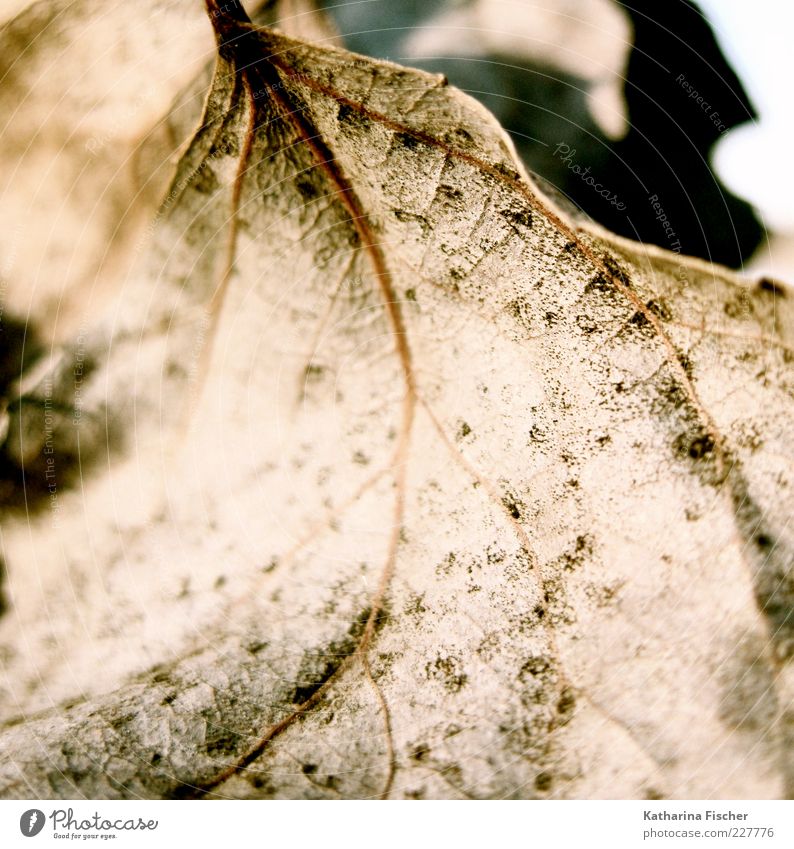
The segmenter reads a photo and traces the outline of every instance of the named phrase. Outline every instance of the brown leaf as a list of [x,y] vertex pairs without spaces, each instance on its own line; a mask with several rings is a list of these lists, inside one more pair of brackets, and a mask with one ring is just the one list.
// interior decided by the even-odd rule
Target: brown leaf
[[[0,792],[6,796],[98,797],[200,795],[291,797],[777,797],[791,792],[792,516],[792,299],[789,291],[572,223],[523,174],[505,134],[484,109],[440,78],[288,38],[209,2],[220,53],[202,124],[182,158],[148,250],[86,344],[99,365],[80,393],[86,416],[104,410],[119,433],[101,475],[94,470],[80,492],[57,488],[49,512],[9,523],[4,542],[21,640],[3,622],[7,674],[17,685],[6,695]],[[36,416],[16,429],[23,441],[37,439]]]

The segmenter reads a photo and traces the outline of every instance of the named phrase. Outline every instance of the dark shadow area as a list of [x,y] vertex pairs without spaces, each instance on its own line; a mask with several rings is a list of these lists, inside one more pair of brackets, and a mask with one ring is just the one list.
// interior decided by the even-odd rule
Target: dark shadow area
[[[715,143],[729,130],[757,117],[743,86],[720,49],[711,27],[693,2],[683,1],[636,0],[618,3],[632,21],[635,42],[629,57],[625,87],[629,129],[623,139],[611,140],[596,123],[588,107],[589,83],[549,64],[542,67],[508,53],[491,53],[479,57],[456,55],[454,30],[441,32],[439,43],[445,45],[444,55],[433,58],[408,56],[407,39],[416,27],[428,25],[445,6],[444,0],[422,3],[415,0],[326,5],[350,49],[445,74],[450,82],[482,101],[510,133],[525,164],[591,218],[620,235],[737,268],[756,250],[765,232],[751,205],[731,193],[711,171],[710,158]],[[494,29],[509,27],[509,20],[494,21]]]
[[[31,378],[39,360],[47,352],[32,324],[3,315],[0,324],[0,408],[2,412],[2,433],[0,437],[0,511],[38,512],[48,505],[56,511],[59,495],[79,481],[80,477],[106,450],[108,439],[114,432],[106,418],[92,411],[83,410],[78,396],[94,368],[92,360],[81,351],[66,352],[40,376]],[[30,385],[21,390],[19,379],[23,378]]]

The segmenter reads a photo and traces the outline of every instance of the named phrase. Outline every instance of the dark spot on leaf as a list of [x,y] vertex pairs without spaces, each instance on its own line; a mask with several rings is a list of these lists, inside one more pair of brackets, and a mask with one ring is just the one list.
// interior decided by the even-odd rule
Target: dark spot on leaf
[[597,293],[606,296],[613,296],[615,287],[613,282],[603,273],[599,272],[586,284],[584,290],[585,294]]
[[568,716],[574,711],[576,704],[576,699],[571,689],[565,687],[557,703],[557,709],[558,713],[564,716]]
[[341,103],[338,109],[337,116],[339,123],[350,128],[358,129],[365,126],[366,122],[363,115],[347,103]]
[[231,757],[237,754],[239,748],[243,738],[237,733],[223,726],[217,725],[208,720],[207,725],[207,734],[205,746],[207,754],[213,757]]
[[517,181],[519,178],[518,172],[514,169],[502,162],[497,162],[492,166],[494,170],[509,180]]
[[128,725],[135,720],[137,714],[129,713],[127,714],[123,714],[119,716],[113,716],[108,719],[108,725],[116,731],[120,732],[128,726]]
[[553,776],[547,772],[540,772],[535,779],[535,786],[537,790],[544,793],[550,791],[553,783]]
[[406,210],[399,209],[395,209],[394,214],[397,220],[404,223],[409,222],[415,222],[419,224],[424,228],[428,227],[427,219],[423,216]]
[[756,600],[759,607],[769,622],[771,637],[778,658],[785,661],[794,656],[794,554],[787,545],[784,538],[776,535],[766,513],[754,500],[738,463],[734,463],[730,477],[731,489],[737,525],[746,539],[753,542],[752,546],[748,545],[745,550],[752,560]]
[[667,416],[670,412],[676,411],[689,404],[689,397],[685,387],[677,376],[668,374],[659,381],[658,388],[658,398],[653,401],[653,411]]
[[455,552],[449,552],[446,556],[436,567],[436,575],[440,577],[449,575],[457,562],[457,558]]
[[607,254],[602,257],[607,272],[615,279],[629,289],[631,286],[631,280],[628,274],[620,265],[614,256]]
[[517,232],[522,232],[518,228],[531,229],[533,221],[532,213],[527,210],[516,210],[507,208],[500,210],[499,214],[506,220],[513,225]]
[[692,459],[697,461],[702,459],[713,452],[715,445],[713,437],[709,434],[701,432],[694,436],[688,433],[682,433],[676,439],[674,445],[674,450],[678,456],[687,456]]
[[748,319],[754,312],[754,308],[748,290],[740,289],[735,296],[724,304],[724,312],[728,317],[736,319]]
[[151,671],[151,680],[155,683],[163,683],[169,680],[171,674],[171,670],[162,664],[157,664]]
[[655,300],[651,299],[646,304],[648,310],[663,321],[668,321],[672,320],[673,316],[668,304],[664,299]]
[[548,674],[551,669],[551,664],[548,658],[544,656],[532,656],[522,666],[519,672],[519,678],[522,682]]
[[577,568],[582,565],[586,558],[591,556],[593,552],[593,547],[592,538],[587,534],[577,535],[573,546],[556,559],[555,566],[561,568],[566,571],[573,571]]
[[265,574],[270,573],[276,569],[279,563],[279,557],[274,556],[261,568],[261,572]]
[[506,305],[506,309],[518,320],[521,325],[527,329],[531,328],[531,316],[532,308],[529,301],[525,296],[511,301]]
[[321,379],[324,372],[324,367],[314,363],[307,365],[304,372],[304,378],[306,382],[317,382]]
[[681,352],[677,352],[676,355],[679,363],[685,372],[688,378],[691,379],[693,375],[693,370],[692,363],[688,355]]
[[766,534],[760,532],[755,538],[756,543],[761,549],[768,550],[772,550],[775,546],[774,540]]
[[441,193],[451,200],[459,200],[463,198],[463,192],[459,189],[453,186],[446,184],[440,184],[438,190]]
[[253,774],[250,778],[250,783],[254,788],[258,789],[262,789],[268,787],[268,783],[265,777],[261,775],[257,774]]
[[212,147],[209,154],[209,159],[214,159],[220,156],[235,158],[239,157],[238,139],[233,133],[226,133],[221,136],[218,144]]
[[192,181],[192,185],[199,193],[209,195],[215,193],[220,188],[220,184],[213,168],[205,162],[203,166],[196,171]]
[[445,133],[443,137],[445,141],[452,145],[455,145],[465,149],[471,147],[474,142],[472,135],[463,127],[459,127],[449,132]]
[[504,550],[500,548],[496,548],[492,545],[489,545],[486,554],[486,560],[489,565],[492,565],[501,563],[505,560],[506,554]]
[[294,179],[294,183],[300,194],[307,200],[313,200],[320,196],[321,192],[315,180],[312,179],[311,173],[304,173],[299,175]]
[[424,593],[413,595],[409,601],[406,604],[404,608],[405,613],[414,616],[420,616],[427,612],[427,608],[424,604]]
[[546,431],[539,425],[535,424],[530,428],[529,435],[529,439],[534,442],[542,443],[547,441],[548,437]]
[[503,498],[502,501],[503,504],[512,518],[518,520],[521,518],[521,512],[517,504],[511,499],[507,498]]
[[466,684],[468,677],[463,670],[460,658],[451,655],[447,656],[440,655],[432,662],[428,662],[425,667],[426,676],[429,680],[434,679],[440,681],[449,693],[458,693]]
[[466,278],[466,273],[462,268],[454,267],[449,270],[449,276],[452,282],[451,288],[453,292],[457,293],[459,290],[458,282]]
[[407,133],[397,133],[394,140],[397,146],[402,147],[408,150],[414,150],[418,149],[420,145],[420,141],[412,135]]

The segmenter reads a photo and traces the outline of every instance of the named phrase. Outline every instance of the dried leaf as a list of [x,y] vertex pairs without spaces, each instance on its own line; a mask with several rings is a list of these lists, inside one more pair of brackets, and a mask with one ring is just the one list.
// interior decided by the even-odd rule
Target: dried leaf
[[[241,9],[209,4],[221,47],[203,122],[183,157],[147,250],[108,313],[74,349],[97,364],[80,388],[79,421],[108,421],[109,443],[91,442],[104,459],[78,492],[57,486],[48,511],[6,522],[4,545],[16,613],[2,622],[6,687],[0,782],[2,796],[469,797],[776,797],[791,793],[792,517],[792,296],[771,280],[752,284],[720,268],[628,242],[569,221],[524,175],[506,135],[484,109],[440,78],[252,28]],[[47,392],[74,392],[73,374],[61,364],[39,374],[14,412],[10,433],[39,444]],[[50,435],[57,446],[76,425],[67,420]]]
[[[3,174],[0,245],[7,311],[39,321],[47,337],[70,338],[89,314],[114,291],[140,245],[148,221],[173,173],[173,155],[182,138],[171,138],[163,118],[174,108],[173,99],[211,57],[211,45],[199,5],[190,0],[164,4],[151,0],[127,5],[110,0],[52,0],[28,4],[0,28],[0,104],[8,120],[4,121],[0,165]],[[200,112],[201,94],[194,117]]]

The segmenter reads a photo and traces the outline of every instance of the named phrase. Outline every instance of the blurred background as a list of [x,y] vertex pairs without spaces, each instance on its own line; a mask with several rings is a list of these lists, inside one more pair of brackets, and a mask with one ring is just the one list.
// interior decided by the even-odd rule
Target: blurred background
[[793,181],[785,153],[794,115],[788,90],[790,39],[794,34],[792,6],[779,0],[700,0],[502,0],[322,0],[345,45],[355,51],[446,74],[451,82],[482,101],[508,129],[526,165],[581,213],[622,235],[722,264],[794,282],[794,208],[790,202]]

